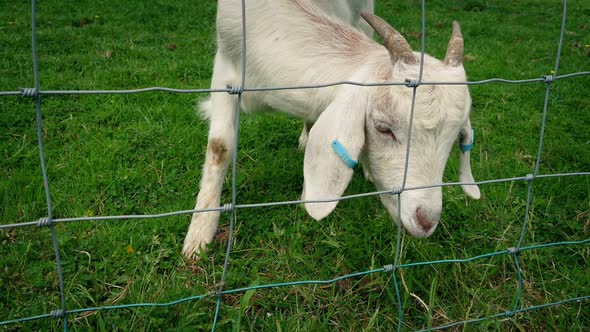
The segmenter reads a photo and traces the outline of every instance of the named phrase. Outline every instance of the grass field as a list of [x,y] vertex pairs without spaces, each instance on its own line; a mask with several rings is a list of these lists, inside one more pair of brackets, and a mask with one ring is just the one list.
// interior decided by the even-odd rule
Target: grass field
[[[42,98],[45,149],[55,218],[158,213],[192,209],[205,151],[207,124],[194,111],[201,94],[171,94],[158,92],[132,95],[49,96]],[[38,41],[41,90],[123,89],[159,86],[178,88],[208,88],[215,48],[215,1],[47,1],[38,3]],[[190,215],[144,220],[88,221],[57,225],[68,309],[150,302],[166,302],[218,289],[228,235],[227,213],[210,251],[200,263],[188,261],[179,255]],[[379,268],[394,261],[397,227],[376,197],[342,201],[329,217],[317,223],[299,205],[238,210],[226,289],[273,283],[326,278]],[[460,21],[465,39],[466,69],[470,80],[536,78],[550,73],[554,66],[562,12],[559,1],[443,0],[427,2],[427,53],[443,58],[452,20]],[[324,285],[283,287],[225,295],[217,329],[258,331],[393,330],[398,324],[398,310],[391,274],[377,273]],[[512,310],[518,283],[513,256],[503,255],[461,264],[443,264],[398,269],[405,330],[421,329]],[[527,185],[525,181],[481,186],[482,200],[472,202],[456,187],[444,187],[444,209],[441,223],[433,236],[424,240],[403,236],[400,263],[467,258],[516,246],[523,225]],[[477,141],[471,157],[476,181],[514,177],[534,172],[546,84],[509,85],[496,83],[471,87]],[[298,199],[301,191],[303,152],[296,150],[301,122],[280,114],[242,116],[237,182],[239,203],[257,203]],[[0,95],[0,224],[34,221],[47,215],[37,144],[34,101],[21,97]],[[60,308],[59,287],[49,228],[30,227],[0,230],[0,321],[44,314]],[[590,76],[581,76],[552,83],[540,174],[590,171]],[[525,246],[551,242],[584,240],[590,237],[590,181],[587,176],[535,180]],[[520,308],[590,295],[590,245],[577,245],[521,252],[519,263],[524,275]],[[72,330],[210,330],[216,301],[211,297],[163,308],[141,308],[96,311],[67,316]],[[30,34],[30,7],[24,3],[0,0],[0,92],[33,86]],[[582,331],[590,328],[588,300],[460,326],[456,330]],[[590,70],[590,2],[571,0],[559,74]],[[377,0],[377,12],[403,33],[416,51],[420,48],[420,2],[415,0]],[[43,319],[0,327],[2,331],[63,329],[60,319]],[[374,191],[357,171],[346,194]],[[457,181],[458,153],[454,150],[445,174],[446,182]],[[231,194],[226,189],[221,201],[230,202]]]

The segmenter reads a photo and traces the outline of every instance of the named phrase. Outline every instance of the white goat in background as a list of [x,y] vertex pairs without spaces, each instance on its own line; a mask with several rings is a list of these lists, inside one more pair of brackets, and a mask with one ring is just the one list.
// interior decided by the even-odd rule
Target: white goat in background
[[[299,117],[311,126],[305,147],[303,200],[324,200],[340,198],[352,177],[354,160],[359,160],[379,191],[402,186],[413,90],[405,86],[366,87],[340,85],[321,89],[302,89],[243,93],[240,106],[246,110],[280,111]],[[419,77],[420,54],[413,52],[405,39],[385,21],[371,14],[363,13],[363,17],[383,39],[384,47],[346,23],[324,13],[313,0],[246,1],[247,29],[247,85],[253,87],[292,86],[348,81],[372,83],[383,82],[402,82]],[[472,136],[469,118],[471,101],[467,85],[425,85],[417,88],[406,184],[407,188],[441,183],[444,170],[453,142],[470,143]],[[235,145],[236,96],[225,93],[212,93],[209,99],[200,105],[202,112],[208,117],[210,125],[206,158],[195,209],[219,208],[223,182]],[[217,25],[218,50],[215,59],[211,88],[216,89],[240,85],[242,64],[241,0],[220,0],[218,4]],[[401,192],[400,220],[396,220],[398,215],[397,196],[387,194],[379,196],[392,217],[414,236],[425,237],[433,233],[439,221],[442,208],[442,191],[440,187]],[[467,79],[462,65],[463,53],[463,40],[458,23],[454,23],[452,35],[444,62],[425,54],[423,81],[463,82]],[[183,254],[191,258],[210,243],[217,229],[220,212],[194,213],[184,244]],[[338,201],[323,203],[306,203],[305,208],[314,219],[319,220],[330,214]],[[473,182],[469,161],[469,151],[462,151],[460,178],[461,182]],[[476,185],[466,185],[462,189],[475,200],[481,195]]]
[[345,23],[347,23],[369,36],[373,36],[373,28],[360,16],[361,12],[372,13],[374,12],[374,0],[312,0],[307,2],[313,2],[317,4],[323,12],[334,18],[338,19]]

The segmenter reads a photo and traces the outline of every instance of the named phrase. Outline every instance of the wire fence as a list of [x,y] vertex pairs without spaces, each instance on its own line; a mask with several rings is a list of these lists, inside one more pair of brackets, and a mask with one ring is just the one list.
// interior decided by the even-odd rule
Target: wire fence
[[[224,295],[243,293],[253,290],[305,285],[318,285],[333,284],[341,280],[373,274],[386,274],[391,276],[394,285],[398,312],[397,330],[401,331],[403,324],[403,308],[397,276],[400,269],[439,264],[463,264],[497,256],[510,256],[514,261],[518,284],[512,308],[507,311],[472,319],[468,319],[430,328],[432,330],[439,330],[490,319],[511,317],[517,314],[564,304],[590,300],[590,294],[559,301],[525,307],[521,307],[521,296],[523,289],[523,273],[519,256],[520,252],[567,246],[584,246],[590,244],[590,239],[522,246],[529,222],[533,184],[537,181],[550,178],[589,176],[590,172],[539,174],[552,83],[561,80],[590,75],[587,71],[558,75],[559,65],[564,38],[567,14],[567,0],[563,0],[563,8],[560,33],[553,74],[531,79],[517,80],[494,78],[478,81],[456,82],[430,82],[421,80],[423,69],[421,60],[419,77],[402,82],[380,83],[364,83],[345,81],[314,85],[273,87],[250,87],[246,85],[246,49],[247,45],[245,0],[242,0],[242,64],[241,83],[237,86],[229,86],[225,89],[178,89],[159,87],[125,90],[41,90],[39,77],[36,24],[36,0],[31,1],[32,54],[34,77],[34,87],[11,91],[0,91],[0,96],[20,96],[34,99],[35,103],[39,152],[47,209],[47,216],[36,221],[0,225],[0,229],[5,229],[36,226],[49,227],[56,261],[61,305],[48,313],[10,320],[0,321],[1,326],[43,319],[62,319],[64,330],[68,330],[68,317],[86,312],[135,308],[168,307],[205,298],[216,298],[216,306],[212,328],[216,329]],[[328,202],[336,200],[266,202],[254,204],[238,204],[236,176],[238,145],[240,123],[239,110],[242,94],[247,92],[301,89],[317,89],[339,85],[376,86],[404,85],[413,90],[409,130],[412,126],[416,91],[420,85],[480,85],[493,83],[510,84],[542,84],[546,86],[537,154],[535,160],[533,173],[522,176],[469,183],[445,183],[416,187],[405,187],[410,149],[410,137],[407,138],[403,187],[388,190],[344,196],[337,201],[384,194],[395,195],[401,205],[401,192],[437,187],[459,186],[469,184],[485,185],[489,184],[522,181],[527,182],[526,207],[519,239],[513,247],[464,259],[452,259],[400,264],[402,225],[398,222],[395,258],[393,262],[381,268],[343,275],[336,278],[323,280],[304,280],[231,289],[224,289],[234,237],[235,217],[239,210],[255,208],[317,202]],[[188,93],[226,93],[237,95],[237,109],[235,141],[233,156],[231,184],[232,201],[218,208],[178,211],[149,215],[125,215],[64,218],[53,218],[50,184],[44,153],[42,110],[41,100],[43,96],[93,94],[136,94],[151,92]],[[141,303],[69,309],[67,305],[58,237],[55,228],[55,224],[85,221],[101,221],[125,219],[147,219],[206,212],[212,211],[229,212],[229,235],[220,285],[216,291],[162,303]],[[425,55],[426,1],[422,0],[421,58]]]

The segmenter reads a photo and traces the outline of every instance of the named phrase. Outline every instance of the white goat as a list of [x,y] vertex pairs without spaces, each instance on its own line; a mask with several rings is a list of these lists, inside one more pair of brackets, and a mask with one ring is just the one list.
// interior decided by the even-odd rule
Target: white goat
[[347,23],[369,36],[373,36],[373,28],[364,20],[360,16],[361,12],[372,13],[374,12],[374,0],[311,0],[310,2],[315,2],[323,12],[334,18],[338,19],[345,23]]
[[[359,159],[378,190],[389,190],[402,185],[413,89],[403,86],[366,87],[341,85],[322,89],[305,89],[242,93],[241,107],[246,110],[278,110],[299,117],[311,126],[305,148],[303,200],[340,199],[354,172],[350,160]],[[324,14],[313,0],[246,1],[247,28],[247,85],[252,87],[293,86],[343,81],[370,82],[404,82],[405,78],[418,78],[420,54],[413,52],[405,39],[381,18],[364,12],[363,17],[383,39],[385,47],[341,21]],[[453,143],[459,137],[461,143],[470,143],[472,135],[469,117],[471,101],[466,85],[425,85],[417,88],[406,187],[422,186],[441,183],[444,169]],[[224,93],[214,93],[200,107],[210,122],[208,143],[196,209],[219,207],[223,180],[234,148],[236,108],[236,96]],[[241,85],[241,0],[220,0],[218,4],[217,27],[218,49],[215,60],[211,87],[215,89]],[[397,196],[387,194],[379,196],[392,217],[414,236],[423,237],[431,235],[439,222],[442,206],[442,191],[440,187],[405,191],[401,195],[401,220],[396,220],[398,215]],[[463,82],[467,79],[462,65],[463,41],[459,26],[455,21],[446,57],[442,62],[426,54],[424,61],[423,81]],[[218,226],[219,212],[194,213],[184,244],[183,254],[192,257],[211,242]],[[327,216],[338,205],[335,201],[326,203],[306,203],[305,208],[314,219],[319,220]],[[469,161],[469,151],[461,153],[460,181],[473,182]],[[462,188],[470,196],[476,199],[481,195],[476,185],[467,185]],[[333,150],[333,143],[344,147]]]

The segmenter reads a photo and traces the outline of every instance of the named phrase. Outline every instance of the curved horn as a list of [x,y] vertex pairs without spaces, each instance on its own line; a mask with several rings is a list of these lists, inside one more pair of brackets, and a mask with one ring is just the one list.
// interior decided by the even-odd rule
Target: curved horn
[[406,64],[417,64],[418,62],[413,53],[410,46],[403,36],[386,22],[386,21],[379,17],[362,11],[361,17],[372,26],[375,31],[380,35],[384,43],[384,45],[388,51],[392,61],[395,65],[399,60]]
[[463,61],[464,45],[463,39],[459,23],[457,21],[453,21],[452,34],[448,46],[445,59],[444,64],[449,66],[456,67],[462,65]]

